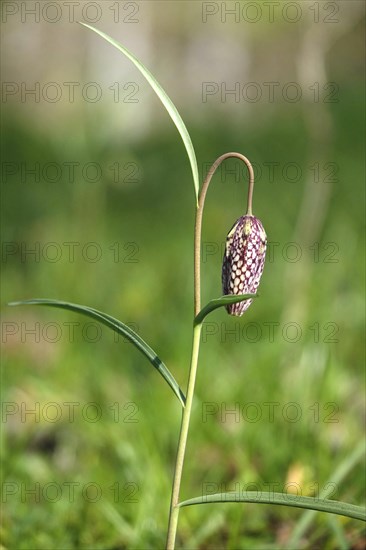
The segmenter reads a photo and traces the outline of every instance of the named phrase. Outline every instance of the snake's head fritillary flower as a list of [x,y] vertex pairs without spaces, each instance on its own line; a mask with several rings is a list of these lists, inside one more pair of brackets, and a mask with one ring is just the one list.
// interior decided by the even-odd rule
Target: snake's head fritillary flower
[[[253,294],[256,293],[264,267],[267,238],[265,231],[262,224],[259,219],[251,215],[246,215],[239,218],[227,235],[226,248],[223,260],[222,275],[223,295]],[[244,301],[228,305],[226,308],[229,314],[236,316],[241,316],[248,308],[252,302],[252,298]]]

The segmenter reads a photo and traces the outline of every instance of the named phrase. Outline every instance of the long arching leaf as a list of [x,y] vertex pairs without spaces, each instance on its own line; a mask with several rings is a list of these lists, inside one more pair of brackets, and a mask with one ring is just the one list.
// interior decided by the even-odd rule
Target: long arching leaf
[[57,300],[47,299],[31,299],[33,300],[18,301],[7,304],[11,306],[26,305],[41,305],[54,307],[73,311],[90,317],[96,320],[110,328],[117,333],[122,335],[128,339],[131,343],[145,355],[151,363],[159,372],[171,388],[180,401],[183,407],[185,406],[185,396],[175,379],[163,362],[147,343],[135,332],[129,327],[120,321],[109,315],[87,306]]
[[184,501],[178,504],[179,507],[201,504],[236,502],[245,502],[282,505],[326,512],[346,516],[355,519],[366,521],[366,512],[365,508],[343,502],[312,497],[300,496],[283,493],[266,492],[248,491],[243,492],[232,492],[204,495]]
[[216,299],[211,300],[197,315],[194,320],[194,324],[195,326],[202,323],[205,317],[211,312],[220,307],[243,301],[247,299],[251,299],[257,297],[257,294],[241,294],[239,295],[226,295]]
[[197,206],[198,204],[199,182],[199,175],[196,157],[193,145],[188,131],[176,107],[165,91],[148,69],[142,64],[140,60],[125,47],[121,44],[103,32],[86,23],[80,22],[80,24],[88,28],[98,34],[104,39],[124,54],[127,58],[131,60],[148,82],[157,95],[169,114],[177,128],[185,146],[190,162],[192,172]]

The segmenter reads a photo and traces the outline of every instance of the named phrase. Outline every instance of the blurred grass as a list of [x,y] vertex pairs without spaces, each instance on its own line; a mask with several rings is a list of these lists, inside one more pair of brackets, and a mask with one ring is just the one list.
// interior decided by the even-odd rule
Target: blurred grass
[[[1,540],[4,548],[161,548],[164,544],[172,475],[180,421],[179,405],[148,363],[127,343],[119,342],[103,327],[98,341],[92,343],[93,327],[83,336],[86,320],[70,313],[33,309],[8,310],[5,302],[42,296],[88,304],[133,324],[166,363],[184,389],[186,383],[191,340],[194,197],[189,166],[179,139],[171,127],[122,151],[119,143],[103,143],[95,134],[70,144],[49,140],[21,121],[10,109],[3,122],[7,139],[3,145],[3,157],[8,163],[97,162],[104,167],[102,181],[91,183],[78,178],[70,184],[64,174],[59,182],[20,182],[19,173],[3,182],[3,243],[59,243],[63,256],[56,262],[22,257],[19,251],[3,260],[3,338],[2,401],[45,411],[50,402],[61,405],[62,419],[54,423],[40,416],[10,414],[3,422],[1,453],[3,483],[16,483],[17,493],[4,498]],[[307,313],[300,325],[303,332],[298,342],[288,342],[280,335],[285,322],[298,322],[297,318],[284,319],[288,291],[284,278],[297,266],[285,261],[280,251],[293,237],[308,169],[309,140],[300,109],[280,110],[258,131],[253,121],[234,128],[213,117],[204,128],[188,124],[200,163],[209,163],[225,151],[238,150],[262,166],[265,161],[295,162],[304,168],[300,182],[270,181],[267,172],[255,183],[254,210],[265,226],[270,241],[279,243],[272,262],[267,260],[258,298],[240,321],[219,310],[210,316],[204,335],[181,497],[196,497],[207,487],[218,486],[218,490],[243,489],[253,483],[267,491],[269,482],[281,491],[292,480],[307,494],[321,490],[342,461],[348,457],[364,435],[363,258],[364,140],[362,134],[364,108],[357,84],[341,83],[343,100],[331,109],[334,131],[329,160],[339,164],[338,180],[334,183],[325,222],[318,237],[322,260],[315,263],[306,243],[299,243],[304,254],[298,265],[310,268],[311,281],[305,299]],[[183,510],[180,517],[179,542],[184,548],[277,548],[285,545],[303,512],[259,505],[221,505]],[[203,303],[220,295],[221,246],[232,223],[243,213],[246,192],[231,174],[223,183],[218,173],[210,189],[204,219],[203,242],[218,248],[203,265]],[[360,522],[318,514],[301,544],[307,548],[361,548],[366,535]],[[330,497],[362,505],[366,478],[363,464],[358,463]],[[137,164],[139,182],[114,184],[107,166],[119,159]],[[59,323],[61,338],[53,343],[24,332],[36,324]],[[103,251],[99,262],[85,261],[79,250],[92,241]],[[23,492],[37,485],[61,488],[60,499],[51,490],[38,498]],[[83,406],[95,402],[102,417],[95,423],[82,416]],[[331,242],[338,246],[337,263],[324,263],[324,245]],[[288,403],[296,403],[302,414],[297,423],[287,420]],[[251,422],[250,402],[259,405],[263,417]],[[68,260],[66,242],[78,242],[73,263]],[[325,323],[334,323],[338,330],[333,343],[325,341],[330,332]],[[242,331],[251,322],[262,331],[257,341],[253,333]],[[268,323],[280,323],[271,342],[266,327]],[[80,403],[71,422],[66,403]],[[73,343],[68,336],[68,322],[77,322]],[[83,493],[90,483],[101,490],[100,498],[93,502],[93,487]],[[113,245],[120,242],[120,261],[114,262]],[[277,403],[272,422],[268,416],[268,402]],[[5,331],[11,322],[19,331],[11,338]],[[314,338],[314,324],[319,323],[319,342]],[[215,414],[206,415],[208,403],[214,404]],[[69,483],[75,483],[74,500],[70,499]],[[302,286],[291,289],[302,294]]]

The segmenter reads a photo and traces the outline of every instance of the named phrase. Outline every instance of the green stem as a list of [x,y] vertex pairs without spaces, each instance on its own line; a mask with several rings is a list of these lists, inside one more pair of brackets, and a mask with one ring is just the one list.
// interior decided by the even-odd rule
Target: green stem
[[180,435],[175,468],[169,520],[166,550],[173,550],[175,546],[175,541],[180,507],[178,505],[183,466],[192,406],[197,369],[200,343],[200,339],[202,324],[199,324],[194,327],[190,372],[186,397],[186,404],[183,412]]
[[[167,543],[166,550],[174,550],[179,513],[179,498],[182,474],[187,440],[192,406],[195,384],[198,362],[200,340],[203,318],[200,323],[194,324],[191,361],[185,407],[183,413],[176,460],[173,484],[168,528]],[[196,212],[195,230],[194,237],[194,319],[196,320],[201,308],[201,291],[200,278],[201,250],[201,239],[202,221],[205,199],[211,179],[216,170],[223,160],[232,157],[238,158],[246,164],[249,174],[249,180],[247,210],[247,215],[252,215],[252,201],[254,181],[254,174],[253,169],[248,159],[240,153],[230,152],[221,156],[214,162],[207,175],[202,187]]]

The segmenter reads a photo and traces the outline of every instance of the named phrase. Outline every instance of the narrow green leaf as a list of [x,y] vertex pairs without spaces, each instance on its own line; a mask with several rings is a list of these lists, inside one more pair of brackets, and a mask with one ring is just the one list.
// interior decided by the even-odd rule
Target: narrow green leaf
[[140,60],[125,47],[121,44],[103,32],[86,23],[78,22],[82,25],[98,34],[104,39],[124,54],[127,58],[131,60],[148,82],[157,95],[169,114],[177,128],[185,146],[190,162],[192,172],[197,206],[198,204],[199,182],[199,175],[196,157],[193,145],[188,131],[176,107],[165,91],[148,69],[142,64]]
[[129,327],[120,321],[107,314],[94,309],[90,307],[57,300],[47,299],[34,299],[9,303],[10,306],[27,305],[41,305],[54,307],[73,311],[87,316],[97,320],[117,333],[122,335],[128,339],[131,343],[145,355],[151,363],[159,372],[168,384],[180,401],[183,407],[185,406],[185,396],[175,379],[163,362],[144,340],[135,332]]
[[366,521],[366,512],[365,508],[339,501],[329,500],[312,497],[300,496],[283,493],[247,491],[245,492],[232,492],[204,495],[181,502],[177,505],[180,507],[201,504],[217,503],[238,502],[245,502],[282,505],[293,507],[311,509],[349,517],[355,519]]
[[194,320],[194,326],[201,324],[206,316],[217,308],[236,303],[249,299],[256,298],[259,294],[242,294],[238,295],[226,295],[216,299],[211,300],[197,315]]

